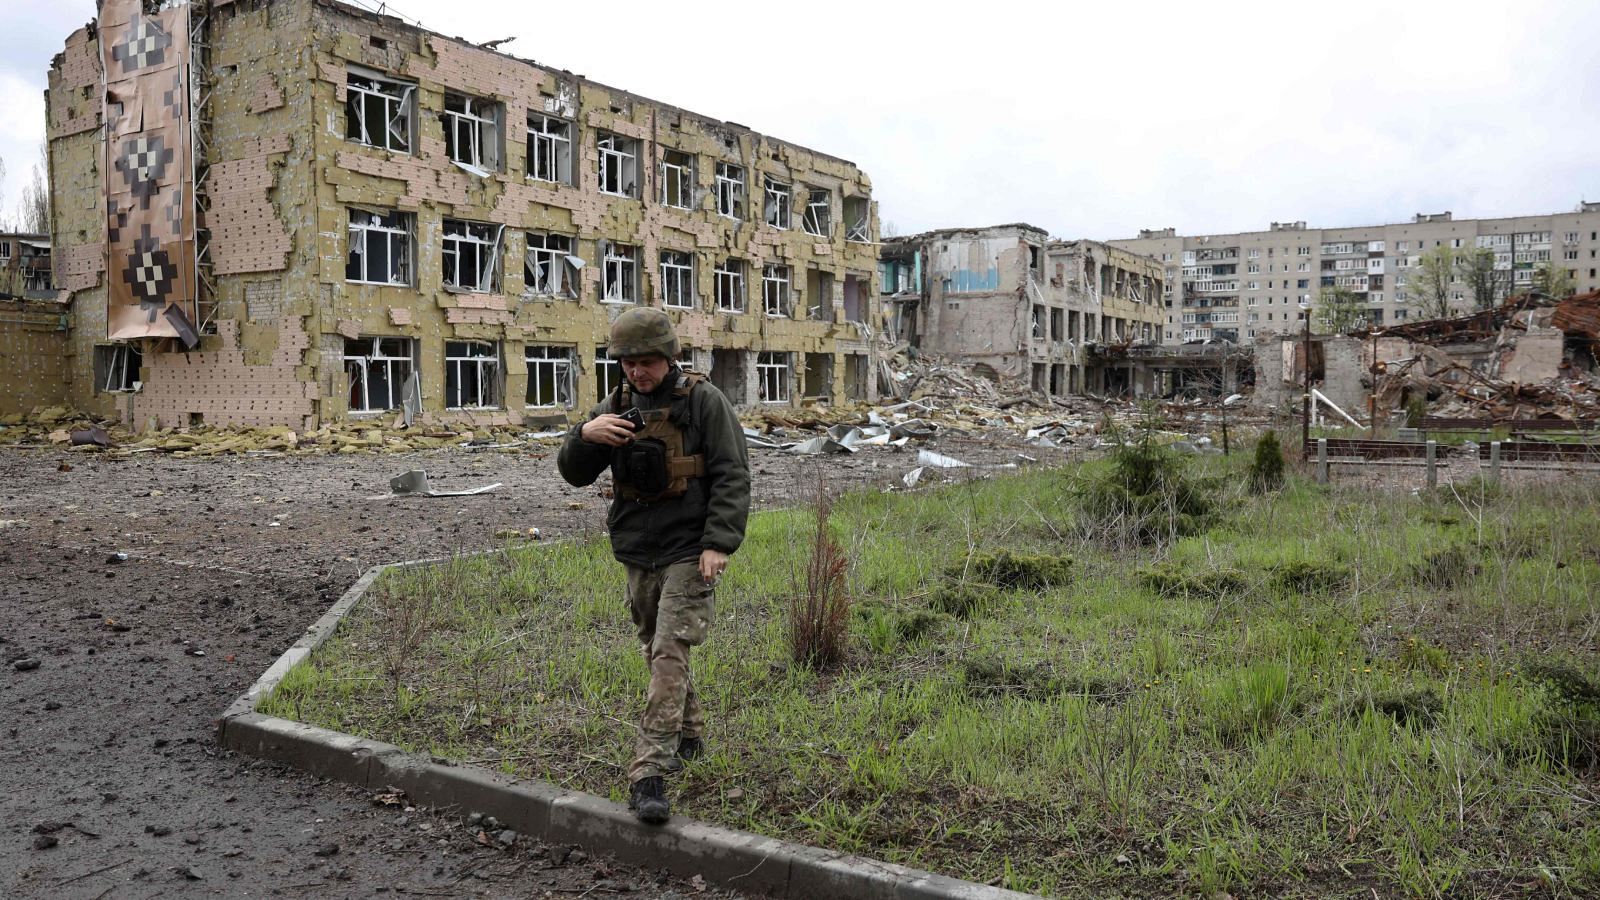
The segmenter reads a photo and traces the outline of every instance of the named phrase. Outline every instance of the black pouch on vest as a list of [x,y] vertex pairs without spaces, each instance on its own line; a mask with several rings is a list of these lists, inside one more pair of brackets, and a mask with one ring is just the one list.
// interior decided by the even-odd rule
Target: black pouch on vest
[[667,461],[667,449],[663,443],[653,440],[638,440],[621,449],[623,465],[623,481],[643,495],[657,494],[666,490],[670,483]]

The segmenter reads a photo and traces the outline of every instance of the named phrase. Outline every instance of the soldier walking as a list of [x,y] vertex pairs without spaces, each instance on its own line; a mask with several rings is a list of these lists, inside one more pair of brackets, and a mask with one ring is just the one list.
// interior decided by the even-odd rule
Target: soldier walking
[[642,822],[664,823],[671,814],[663,777],[704,752],[704,718],[690,674],[691,647],[701,644],[714,617],[714,587],[743,539],[749,507],[750,479],[744,431],[727,398],[700,374],[684,371],[675,363],[681,346],[668,316],[656,308],[635,308],[622,313],[613,323],[607,355],[620,361],[624,382],[596,405],[588,420],[570,430],[558,455],[561,475],[573,486],[591,485],[607,467],[613,472],[614,497],[607,518],[614,555],[626,570],[626,596],[651,676],[630,770],[630,806]]

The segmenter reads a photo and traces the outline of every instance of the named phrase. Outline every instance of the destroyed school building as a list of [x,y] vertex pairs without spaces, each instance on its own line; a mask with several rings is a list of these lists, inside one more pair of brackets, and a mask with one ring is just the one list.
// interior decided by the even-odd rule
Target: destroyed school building
[[1135,359],[1130,350],[1158,344],[1165,287],[1162,266],[1155,260],[1099,242],[1054,240],[1041,228],[1021,223],[980,228],[947,229],[885,240],[880,252],[880,283],[891,337],[918,351],[954,359],[991,378],[1021,382],[1036,391],[1058,396],[1087,394],[1141,396],[1167,393],[1171,387],[1162,370]]
[[1500,422],[1523,422],[1541,419],[1600,425],[1600,291],[1591,291],[1556,301],[1536,294],[1522,294],[1495,308],[1454,317],[1418,321],[1349,335],[1261,334],[1253,341],[1258,377],[1253,403],[1263,410],[1291,411],[1297,408],[1305,385],[1307,357],[1310,362],[1310,385],[1347,412],[1367,419],[1375,408],[1379,422],[1419,400],[1429,416]]
[[71,34],[48,74],[49,149],[57,284],[72,327],[60,339],[61,371],[36,373],[31,405],[55,402],[143,426],[316,424],[366,414],[483,426],[561,421],[584,410],[620,379],[604,352],[609,323],[634,304],[661,307],[675,319],[689,361],[740,405],[876,399],[876,213],[867,176],[850,162],[330,0],[199,0],[145,15],[136,1],[105,0],[99,20]]
[[[1174,228],[1140,231],[1137,238],[1110,241],[1112,245],[1159,259],[1164,269],[1168,308],[1161,337],[1168,345],[1210,340],[1247,344],[1259,334],[1295,330],[1303,316],[1301,302],[1315,306],[1322,288],[1346,288],[1361,300],[1367,325],[1378,328],[1427,317],[1415,283],[1421,255],[1441,246],[1460,251],[1487,249],[1494,253],[1494,291],[1497,302],[1532,290],[1540,266],[1564,269],[1578,292],[1600,289],[1600,202],[1580,202],[1575,212],[1494,219],[1455,219],[1450,212],[1416,214],[1411,222],[1341,228],[1308,228],[1305,221],[1271,223],[1267,231],[1220,234],[1179,235]],[[1459,278],[1450,284],[1448,303],[1461,313],[1476,308],[1471,286]]]

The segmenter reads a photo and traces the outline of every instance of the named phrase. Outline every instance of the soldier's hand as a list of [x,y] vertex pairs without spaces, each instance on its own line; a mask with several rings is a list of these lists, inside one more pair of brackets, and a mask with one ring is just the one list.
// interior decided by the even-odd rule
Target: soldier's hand
[[581,439],[591,443],[614,447],[626,445],[633,440],[634,430],[632,423],[622,417],[612,414],[601,414],[583,425],[580,430]]
[[728,554],[709,548],[703,550],[699,560],[699,571],[704,581],[710,584],[715,584],[726,569],[729,558]]

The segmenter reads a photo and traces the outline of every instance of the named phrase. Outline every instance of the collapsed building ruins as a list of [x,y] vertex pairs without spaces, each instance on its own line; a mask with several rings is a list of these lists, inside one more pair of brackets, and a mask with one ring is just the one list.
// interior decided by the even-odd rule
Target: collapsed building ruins
[[876,210],[865,173],[841,159],[331,0],[195,0],[150,11],[136,0],[105,0],[98,20],[71,34],[48,74],[49,159],[58,298],[71,327],[55,337],[57,369],[18,370],[31,395],[0,394],[13,409],[53,402],[142,426],[315,424],[368,414],[485,426],[561,420],[592,403],[619,379],[604,347],[610,320],[635,303],[660,306],[675,318],[689,360],[741,406],[876,398]]

